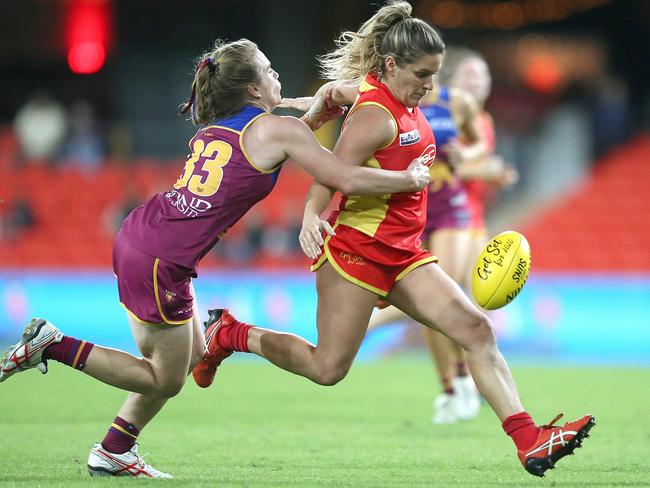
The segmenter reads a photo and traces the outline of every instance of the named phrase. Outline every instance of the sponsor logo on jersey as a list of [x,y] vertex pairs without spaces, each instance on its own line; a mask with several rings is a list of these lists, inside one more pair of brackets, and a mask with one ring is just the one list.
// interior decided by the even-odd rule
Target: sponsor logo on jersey
[[168,202],[184,215],[193,218],[197,216],[201,213],[203,213],[212,208],[212,204],[208,201],[196,197],[192,197],[188,200],[185,194],[180,192],[177,190],[170,190],[164,195]]
[[419,157],[423,159],[423,164],[427,166],[431,166],[436,156],[436,145],[434,144],[429,144],[423,151]]
[[414,144],[420,141],[421,139],[420,135],[417,129],[404,133],[400,133],[400,146],[405,146]]
[[449,201],[451,206],[462,206],[466,205],[467,201],[467,197],[465,192],[464,191],[462,192],[457,194],[451,197]]

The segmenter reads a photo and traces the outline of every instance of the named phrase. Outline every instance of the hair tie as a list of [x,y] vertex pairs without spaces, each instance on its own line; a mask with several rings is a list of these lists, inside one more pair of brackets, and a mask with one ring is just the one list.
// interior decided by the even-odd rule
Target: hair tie
[[219,66],[217,62],[211,57],[207,57],[201,61],[197,67],[196,73],[197,72],[198,73],[199,72],[207,66],[211,74],[213,74],[218,71]]
[[211,74],[218,73],[219,69],[219,63],[212,58],[210,56],[208,59],[208,67],[210,71]]
[[[196,79],[192,84],[192,88],[190,97],[186,103],[182,108],[180,112],[182,114],[186,113],[190,110],[192,118],[194,121],[196,117],[196,109],[195,105],[196,95]],[[203,69],[207,66],[211,74],[218,73],[219,64],[211,57],[206,57],[199,63],[196,69],[195,74],[197,74]]]
[[199,64],[196,69],[196,73],[200,72],[203,69],[210,63],[210,58],[208,57],[206,58],[204,58]]

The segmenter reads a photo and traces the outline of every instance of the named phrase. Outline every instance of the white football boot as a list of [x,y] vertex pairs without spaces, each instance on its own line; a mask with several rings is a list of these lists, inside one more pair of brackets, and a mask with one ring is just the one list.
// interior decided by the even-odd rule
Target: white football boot
[[102,447],[101,443],[97,443],[93,447],[90,452],[87,464],[88,471],[91,476],[123,476],[153,478],[168,479],[174,478],[170,474],[162,472],[145,463],[144,459],[138,455],[138,445],[137,443],[128,451],[122,454],[117,454],[109,452]]
[[0,382],[4,381],[14,374],[29,369],[36,367],[44,374],[47,373],[47,361],[42,358],[43,351],[49,346],[62,340],[63,334],[60,330],[46,320],[37,318],[33,318],[29,324],[25,327],[21,340],[6,351],[0,360]]
[[471,375],[459,376],[454,378],[453,382],[455,394],[454,403],[456,417],[460,420],[466,421],[471,420],[477,417],[480,409],[480,396],[475,384]]
[[448,424],[455,423],[457,419],[455,411],[455,395],[451,395],[443,392],[434,400],[433,404],[434,414],[432,420],[433,424]]

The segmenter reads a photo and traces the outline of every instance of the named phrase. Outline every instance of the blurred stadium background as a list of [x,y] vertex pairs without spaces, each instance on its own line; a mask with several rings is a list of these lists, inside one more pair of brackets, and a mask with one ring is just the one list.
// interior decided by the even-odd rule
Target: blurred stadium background
[[[313,56],[326,52],[341,29],[354,29],[377,9],[376,2],[353,0],[167,0],[3,0],[0,9],[0,346],[14,339],[30,316],[45,316],[69,333],[98,343],[134,350],[110,266],[112,237],[126,213],[155,192],[168,188],[180,174],[193,127],[175,112],[189,92],[194,58],[217,37],[233,40],[244,36],[256,41],[279,71],[285,97],[312,94],[319,84]],[[523,232],[531,243],[533,258],[532,277],[516,301],[493,315],[504,352],[510,359],[538,363],[558,362],[650,365],[650,64],[650,4],[644,0],[413,0],[416,14],[437,26],[448,44],[470,46],[487,56],[495,83],[488,107],[496,122],[498,153],[518,168],[521,178],[516,186],[491,198],[489,213],[490,234],[509,228]],[[278,329],[287,329],[315,341],[316,292],[297,244],[303,201],[310,178],[287,164],[272,195],[239,223],[203,262],[196,288],[201,307],[231,307],[241,319]],[[399,353],[423,354],[423,347],[404,326],[371,333],[361,352],[364,359]],[[323,143],[331,145],[338,129],[333,123],[318,133]]]

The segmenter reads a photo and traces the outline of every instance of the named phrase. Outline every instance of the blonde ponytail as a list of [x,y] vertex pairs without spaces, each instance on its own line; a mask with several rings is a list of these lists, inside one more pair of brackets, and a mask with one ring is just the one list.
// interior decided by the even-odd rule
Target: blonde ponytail
[[355,32],[347,31],[341,34],[335,42],[337,49],[318,58],[321,69],[321,76],[325,79],[356,79],[372,72],[381,72],[387,55],[393,56],[399,66],[411,63],[425,54],[443,54],[444,44],[437,32],[425,22],[411,16],[412,6],[406,1],[392,1],[380,9]]

